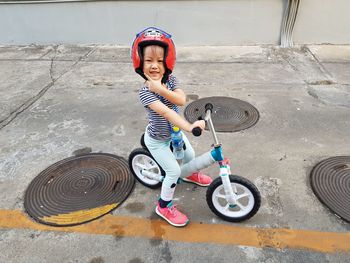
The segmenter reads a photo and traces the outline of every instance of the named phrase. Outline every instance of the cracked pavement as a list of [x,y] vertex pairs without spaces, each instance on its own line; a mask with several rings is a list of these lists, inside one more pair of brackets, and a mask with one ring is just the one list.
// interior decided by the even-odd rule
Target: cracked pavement
[[[199,98],[214,96],[228,96],[249,102],[260,112],[260,119],[252,128],[235,133],[218,133],[219,139],[223,144],[226,156],[230,157],[234,173],[245,176],[257,185],[262,195],[262,205],[257,215],[248,221],[233,225],[261,228],[279,228],[346,233],[350,230],[349,224],[337,217],[318,201],[310,187],[308,176],[313,166],[321,160],[332,156],[349,155],[350,143],[350,46],[312,45],[287,49],[271,46],[209,47],[177,47],[178,60],[174,71],[188,97],[188,103]],[[143,82],[133,71],[128,47],[97,45],[65,46],[0,46],[0,162],[0,209],[23,211],[23,196],[28,185],[39,173],[52,164],[80,152],[102,152],[115,154],[126,159],[131,151],[139,146],[139,139],[146,125],[146,115],[138,100],[138,89]],[[193,243],[133,237],[43,231],[31,229],[12,229],[0,228],[0,261],[5,262],[66,262],[190,262],[219,262],[347,262],[349,255],[345,253],[325,253],[302,249],[278,249],[271,247],[252,247],[241,245],[227,245],[208,243]],[[182,184],[178,186],[176,201],[194,223],[232,225],[218,218],[209,210],[205,200],[205,189]],[[146,219],[155,219],[153,204],[159,194],[159,190],[149,190],[137,183],[135,189],[124,203],[111,213],[115,216],[130,216]],[[201,138],[190,138],[197,153],[205,153],[211,143],[211,135],[205,132]],[[214,177],[217,172],[216,167],[210,167],[205,171]]]
[[[79,57],[75,61],[73,57],[72,60],[63,60],[68,61],[74,62],[66,71],[60,72],[58,76],[54,76],[54,68],[55,60],[64,61],[57,58],[57,54],[62,52],[58,50],[59,46],[55,46],[50,46],[45,49],[49,49],[42,55],[37,59],[29,59],[29,61],[39,60],[44,61],[50,59],[51,63],[50,62],[49,74],[51,82],[46,85],[34,96],[28,99],[22,104],[18,108],[11,110],[10,114],[3,119],[0,120],[0,129],[4,127],[14,119],[15,119],[17,115],[24,111],[43,96],[55,83],[59,79],[76,66],[79,62],[83,60],[87,57],[93,52],[94,52],[94,48],[92,48],[85,54]],[[49,56],[53,54],[52,58],[46,58]],[[4,60],[6,61],[6,57]],[[27,59],[22,59],[25,60]]]

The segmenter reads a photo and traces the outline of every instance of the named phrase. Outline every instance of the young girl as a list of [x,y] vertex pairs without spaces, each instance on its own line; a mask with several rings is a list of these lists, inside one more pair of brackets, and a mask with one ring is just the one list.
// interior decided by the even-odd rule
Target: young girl
[[[176,58],[175,51],[175,47],[170,35],[163,31],[156,28],[147,28],[138,34],[133,42],[132,51],[132,58],[135,70],[139,74],[146,80],[144,85],[140,90],[139,94],[141,103],[145,108],[148,114],[149,122],[145,134],[145,143],[148,149],[159,165],[162,167],[166,174],[165,178],[162,184],[161,194],[156,209],[156,213],[161,217],[174,226],[185,226],[189,221],[186,215],[177,210],[172,201],[177,182],[182,170],[170,149],[170,144],[172,127],[176,126],[185,131],[190,132],[196,127],[205,128],[205,123],[202,119],[191,124],[179,115],[179,110],[178,106],[183,106],[186,102],[186,95],[178,86],[177,79],[171,74],[173,70]],[[185,181],[197,184],[201,186],[207,186],[213,181],[210,177],[198,172],[196,172],[182,179]],[[191,161],[195,156],[194,150],[184,133],[182,134],[185,145],[185,149],[183,163]]]

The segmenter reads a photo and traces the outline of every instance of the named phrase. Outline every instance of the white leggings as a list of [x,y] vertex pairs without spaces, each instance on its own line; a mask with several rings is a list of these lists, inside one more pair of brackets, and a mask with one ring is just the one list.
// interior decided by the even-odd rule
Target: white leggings
[[[162,168],[166,174],[165,178],[162,184],[161,195],[161,199],[165,201],[172,201],[173,197],[176,186],[177,181],[181,174],[181,169],[174,155],[170,149],[170,141],[162,141],[151,138],[146,131],[144,139],[146,145],[148,149],[157,162]],[[187,138],[183,132],[181,132],[183,137],[184,142],[186,146],[184,153],[184,159],[182,160],[182,164],[185,164],[195,158],[195,153],[190,143]],[[187,174],[182,176],[188,176]]]

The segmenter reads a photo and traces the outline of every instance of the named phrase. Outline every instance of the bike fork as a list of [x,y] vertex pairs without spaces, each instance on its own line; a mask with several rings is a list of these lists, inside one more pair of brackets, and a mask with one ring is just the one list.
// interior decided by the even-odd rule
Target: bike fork
[[230,208],[232,208],[236,206],[236,198],[237,190],[235,184],[231,185],[231,182],[229,177],[230,173],[230,167],[228,164],[222,165],[224,164],[220,164],[220,177],[221,177],[224,188],[226,201],[228,202]]

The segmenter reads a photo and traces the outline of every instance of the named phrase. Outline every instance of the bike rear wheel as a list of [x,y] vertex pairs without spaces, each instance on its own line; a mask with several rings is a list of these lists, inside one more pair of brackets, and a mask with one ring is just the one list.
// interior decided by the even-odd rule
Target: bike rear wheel
[[159,177],[163,176],[164,178],[165,173],[152,156],[149,151],[143,148],[137,148],[130,153],[128,163],[129,163],[129,167],[132,173],[137,180],[142,184],[147,187],[154,189],[158,188],[162,185],[162,181],[152,179],[141,173],[146,171],[151,173]]
[[255,215],[260,207],[261,201],[261,197],[259,192],[256,186],[251,182],[247,179],[243,177],[235,175],[229,175],[231,186],[235,195],[236,204],[230,204],[226,199],[224,188],[221,177],[215,179],[208,188],[206,196],[208,206],[216,215],[225,220],[231,222],[240,222],[248,219]]

